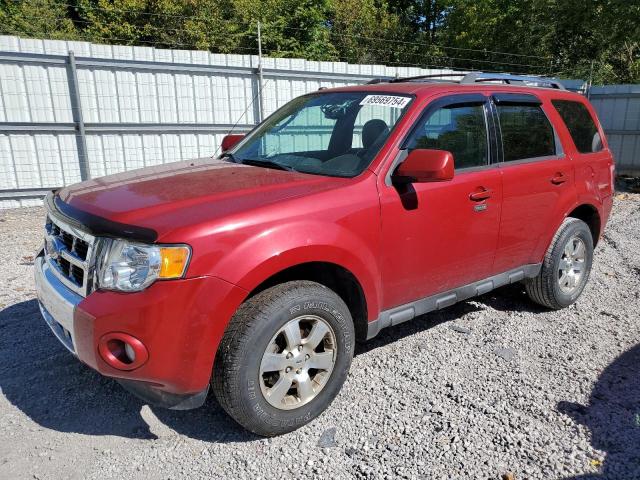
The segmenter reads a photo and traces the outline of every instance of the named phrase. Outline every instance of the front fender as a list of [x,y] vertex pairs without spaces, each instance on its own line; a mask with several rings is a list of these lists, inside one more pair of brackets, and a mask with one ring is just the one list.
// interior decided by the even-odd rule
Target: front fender
[[372,238],[363,239],[340,224],[307,220],[267,228],[256,235],[249,236],[229,250],[215,267],[216,275],[248,291],[252,291],[270,277],[290,267],[311,262],[325,262],[338,265],[351,272],[361,285],[364,294],[370,319],[377,318],[380,302],[380,273],[378,269],[378,259],[374,253],[377,249],[371,244]]

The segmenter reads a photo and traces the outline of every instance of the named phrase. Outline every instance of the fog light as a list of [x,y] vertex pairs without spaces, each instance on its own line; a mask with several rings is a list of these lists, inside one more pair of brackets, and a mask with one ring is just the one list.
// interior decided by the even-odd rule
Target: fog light
[[142,342],[133,336],[119,332],[113,332],[105,335],[99,341],[98,349],[101,357],[108,365],[119,370],[132,370],[140,367],[148,360],[148,351]]

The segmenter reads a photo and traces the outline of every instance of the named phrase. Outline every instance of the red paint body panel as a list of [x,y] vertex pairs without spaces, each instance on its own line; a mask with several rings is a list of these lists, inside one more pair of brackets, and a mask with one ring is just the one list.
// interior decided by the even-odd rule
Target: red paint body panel
[[[152,382],[171,393],[193,393],[207,387],[217,347],[230,318],[249,293],[268,278],[289,267],[310,262],[330,262],[349,270],[362,285],[369,321],[377,319],[381,311],[527,264],[540,262],[558,226],[571,211],[582,204],[596,208],[603,229],[611,209],[613,163],[600,126],[605,149],[597,154],[579,154],[550,99],[561,98],[584,102],[596,120],[593,110],[582,96],[558,90],[494,85],[421,84],[417,82],[344,87],[333,91],[351,90],[411,94],[416,97],[369,168],[355,178],[335,178],[248,166],[207,159],[157,166],[85,182],[60,191],[61,199],[76,208],[115,221],[154,229],[161,243],[188,243],[194,252],[184,280],[157,282],[141,293],[92,292],[77,308],[75,322],[79,359],[108,376]],[[547,160],[492,166],[475,171],[457,172],[450,182],[414,183],[402,189],[388,183],[388,175],[401,144],[425,107],[435,98],[453,94],[494,92],[529,93],[539,97],[562,145],[564,156]],[[146,364],[132,371],[120,371],[108,366],[99,356],[96,345],[102,336],[113,331],[128,333],[142,341],[150,353]],[[492,192],[486,200],[474,201],[468,196],[485,188]],[[549,182],[560,171],[568,178],[560,186]]]
[[[573,167],[571,161],[565,157],[520,164],[505,164],[501,169],[503,176],[503,199],[501,229],[494,267],[496,273],[512,269],[521,265],[540,262],[550,240],[549,233],[549,225],[570,211],[576,202],[575,190],[573,186]],[[568,178],[566,182],[559,185],[552,184],[550,179],[560,172],[564,172]],[[539,241],[543,243],[537,248]]]
[[[327,179],[324,190],[310,188],[304,196],[282,200],[275,209],[268,205],[255,205],[250,211],[228,214],[221,218],[208,219],[193,227],[176,228],[159,239],[164,242],[183,242],[186,237],[193,250],[193,259],[189,267],[189,276],[213,274],[250,291],[272,275],[289,267],[308,262],[327,262],[339,265],[352,272],[359,279],[372,314],[378,317],[381,277],[378,267],[380,220],[378,198],[375,184],[376,178],[372,173],[366,172],[356,179]],[[315,180],[324,178],[305,175]]]
[[[202,277],[193,279],[158,282],[142,292],[131,294],[103,291],[94,292],[82,301],[76,310],[74,321],[76,340],[76,348],[79,359],[102,374],[110,377],[139,380],[156,384],[160,389],[172,393],[193,393],[203,390],[208,384],[216,350],[210,347],[219,343],[229,319],[248,293],[239,287],[214,277]],[[149,358],[142,366],[132,371],[119,370],[109,366],[98,353],[98,344],[101,337],[109,332],[124,332],[135,337],[143,343],[148,350]]]
[[345,179],[325,177],[242,165],[206,158],[140,169],[91,180],[61,190],[60,199],[81,210],[121,223],[143,226],[156,230],[161,238],[171,231],[183,227],[199,229],[202,223],[226,218],[237,213],[244,212],[251,214],[256,207],[265,207],[277,204],[285,199],[330,189],[345,183]]
[[[382,220],[382,251],[381,260],[384,283],[383,291],[384,297],[383,310],[490,276],[498,237],[500,219],[502,183],[498,169],[458,174],[451,182],[415,184],[405,192],[399,192],[394,186],[380,185]],[[493,193],[489,199],[481,202],[470,201],[469,195],[482,187],[491,189]],[[473,209],[481,204],[487,209],[479,213]]]

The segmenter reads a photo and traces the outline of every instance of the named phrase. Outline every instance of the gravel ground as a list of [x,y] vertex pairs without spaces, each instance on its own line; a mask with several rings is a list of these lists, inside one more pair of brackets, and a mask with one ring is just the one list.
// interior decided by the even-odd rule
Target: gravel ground
[[349,378],[338,398],[317,421],[290,434],[267,441],[244,432],[225,416],[213,399],[196,411],[176,412],[146,406],[118,386],[77,362],[57,341],[40,318],[34,298],[31,256],[41,239],[42,209],[0,211],[0,242],[8,258],[0,266],[0,276],[6,279],[0,290],[0,479],[76,479],[271,478],[275,477],[362,478],[584,479],[589,478],[640,479],[640,195],[619,193],[604,240],[600,242],[590,282],[579,303],[561,312],[547,312],[528,302],[520,285],[510,286],[384,332],[370,344],[358,347]]

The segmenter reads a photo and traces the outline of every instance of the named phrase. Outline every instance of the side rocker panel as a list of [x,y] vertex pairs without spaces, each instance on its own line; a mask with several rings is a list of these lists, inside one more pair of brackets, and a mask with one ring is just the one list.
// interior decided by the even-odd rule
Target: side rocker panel
[[382,329],[402,323],[424,314],[450,306],[460,301],[484,294],[496,288],[523,280],[523,279],[535,277],[540,272],[541,264],[531,264],[515,269],[454,289],[381,312],[379,318],[369,323],[367,335],[368,340],[376,336]]

